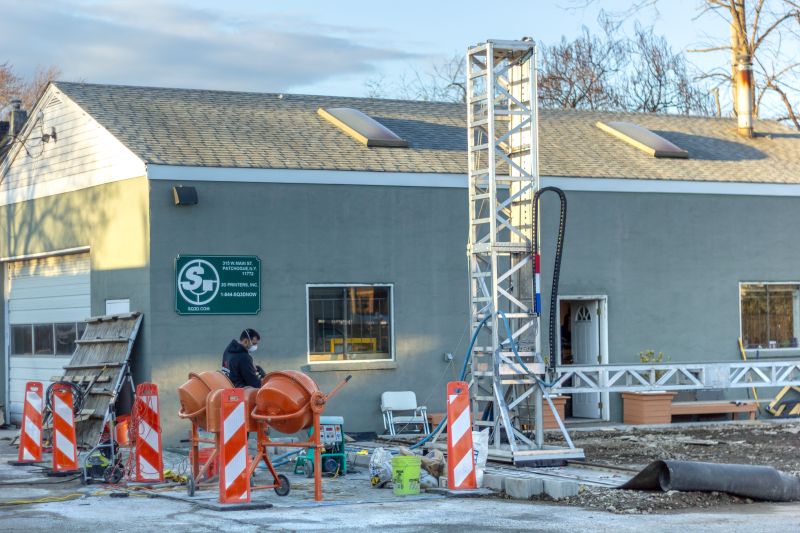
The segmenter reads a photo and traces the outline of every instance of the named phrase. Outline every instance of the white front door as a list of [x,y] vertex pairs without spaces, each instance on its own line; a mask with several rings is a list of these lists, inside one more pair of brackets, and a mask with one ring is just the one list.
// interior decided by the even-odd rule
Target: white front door
[[[593,300],[591,301],[575,301],[571,307],[571,344],[573,363],[579,365],[595,365],[600,363],[600,323],[598,315],[599,301]],[[572,407],[573,417],[582,418],[601,418],[600,399],[600,393],[573,393],[572,398]]]

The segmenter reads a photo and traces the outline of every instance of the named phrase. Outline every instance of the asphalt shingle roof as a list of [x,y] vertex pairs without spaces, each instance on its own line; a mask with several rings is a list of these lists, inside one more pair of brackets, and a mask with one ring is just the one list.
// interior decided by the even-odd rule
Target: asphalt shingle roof
[[[467,174],[465,105],[461,104],[321,96],[268,94],[87,84],[55,82],[56,87],[74,101],[145,162],[154,164],[217,167],[311,169],[367,171],[454,173]],[[563,110],[542,110],[540,116],[540,172],[547,176],[785,183],[800,183],[800,134],[773,121],[756,121],[757,137],[748,140],[737,135],[735,120],[700,117]],[[409,148],[365,147],[316,114],[319,107],[355,107],[387,126],[409,142]],[[594,127],[597,121],[630,121],[650,129],[690,152],[689,160],[656,159]]]

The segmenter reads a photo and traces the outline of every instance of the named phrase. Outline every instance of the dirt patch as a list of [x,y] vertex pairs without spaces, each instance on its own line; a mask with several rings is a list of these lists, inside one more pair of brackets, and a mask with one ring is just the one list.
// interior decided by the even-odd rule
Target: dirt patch
[[[800,476],[800,421],[780,424],[760,422],[729,424],[699,425],[695,427],[607,429],[592,431],[574,431],[571,436],[576,446],[584,449],[587,461],[639,470],[654,460],[679,460],[771,466],[786,473]],[[643,514],[668,512],[686,509],[701,509],[727,505],[752,503],[753,500],[716,492],[652,492],[608,489],[596,487],[584,487],[579,495],[557,502],[568,505],[574,505],[621,514]]]
[[571,435],[575,445],[584,449],[587,461],[637,468],[643,467],[655,460],[679,460],[771,466],[790,474],[800,475],[800,421],[780,424],[757,422],[750,423],[703,425],[696,427],[687,427],[656,429],[642,429],[634,427],[593,431],[589,432],[575,431]]

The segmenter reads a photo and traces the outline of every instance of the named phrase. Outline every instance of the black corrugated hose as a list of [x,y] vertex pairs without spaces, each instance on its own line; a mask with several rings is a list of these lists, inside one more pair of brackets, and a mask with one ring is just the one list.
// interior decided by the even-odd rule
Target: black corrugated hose
[[550,332],[549,337],[549,347],[548,368],[554,368],[555,364],[554,359],[556,352],[555,347],[556,337],[556,321],[557,299],[562,256],[566,222],[567,210],[567,200],[564,191],[556,187],[550,186],[539,189],[534,195],[533,202],[533,220],[535,220],[533,249],[534,257],[539,256],[539,243],[538,239],[539,227],[538,221],[539,201],[541,195],[546,192],[551,191],[557,194],[560,198],[560,214],[558,234],[556,244],[552,285],[550,304],[549,328]]

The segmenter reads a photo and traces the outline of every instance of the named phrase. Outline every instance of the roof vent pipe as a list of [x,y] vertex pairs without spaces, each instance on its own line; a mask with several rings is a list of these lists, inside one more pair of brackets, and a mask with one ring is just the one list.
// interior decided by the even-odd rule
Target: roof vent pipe
[[736,90],[736,111],[738,126],[738,133],[743,136],[749,137],[753,137],[753,74],[751,56],[748,54],[738,54],[736,58],[735,80]]

